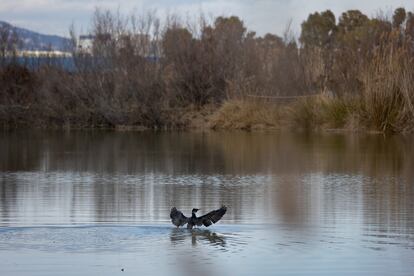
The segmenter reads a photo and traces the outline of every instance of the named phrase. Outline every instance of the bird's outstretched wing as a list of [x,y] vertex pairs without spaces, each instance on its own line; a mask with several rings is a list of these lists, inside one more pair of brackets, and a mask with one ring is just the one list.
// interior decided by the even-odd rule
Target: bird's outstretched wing
[[171,209],[170,216],[171,220],[174,225],[178,227],[182,226],[188,223],[188,219],[182,212],[178,210],[174,207]]
[[212,211],[207,214],[200,217],[195,220],[195,225],[200,226],[204,225],[204,226],[208,227],[214,223],[215,224],[216,223],[223,217],[227,210],[227,207],[223,205],[220,209]]

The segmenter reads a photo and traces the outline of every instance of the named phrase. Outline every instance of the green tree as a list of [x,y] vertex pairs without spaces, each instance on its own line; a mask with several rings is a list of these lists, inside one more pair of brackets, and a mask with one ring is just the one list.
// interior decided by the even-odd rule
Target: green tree
[[230,17],[219,17],[215,20],[214,29],[214,34],[218,40],[222,40],[227,43],[235,44],[237,43],[241,43],[246,33],[246,29],[242,20],[235,16]]
[[[240,18],[234,16],[230,17],[218,17],[215,21],[212,31],[212,42],[213,57],[212,61],[215,72],[214,71],[215,84],[218,90],[223,94],[229,83],[234,82],[237,74],[240,74],[240,70],[243,66],[243,58],[244,54],[243,50],[247,35],[244,23]],[[214,94],[221,94],[218,91]]]
[[367,36],[370,29],[370,19],[364,14],[358,10],[350,10],[343,13],[339,19],[337,32],[336,35],[336,41],[339,48],[347,48],[357,50],[361,48],[361,44],[366,40]]
[[350,10],[348,11],[343,13],[339,19],[338,26],[338,31],[343,34],[352,32],[365,25],[369,20],[369,18],[359,10]]
[[408,12],[407,17],[405,32],[406,35],[412,37],[410,38],[414,38],[414,14],[410,12]]
[[400,28],[401,26],[404,22],[406,18],[406,12],[404,8],[397,8],[394,13],[393,17],[393,21],[392,23],[394,28]]
[[271,34],[268,33],[261,39],[258,40],[267,48],[271,48],[273,47],[280,48],[284,46],[283,39],[277,35]]
[[336,28],[336,19],[334,14],[329,10],[320,13],[316,12],[310,15],[307,20],[302,23],[302,30],[300,38],[300,42],[306,47],[313,47],[311,46],[323,47],[330,43]]
[[192,35],[188,30],[184,28],[180,28],[176,27],[177,28],[171,28],[167,30],[163,37],[162,43],[164,54],[167,60],[174,62],[178,62],[183,61],[183,56],[187,56],[187,55],[191,54],[191,49],[193,45],[193,39]]

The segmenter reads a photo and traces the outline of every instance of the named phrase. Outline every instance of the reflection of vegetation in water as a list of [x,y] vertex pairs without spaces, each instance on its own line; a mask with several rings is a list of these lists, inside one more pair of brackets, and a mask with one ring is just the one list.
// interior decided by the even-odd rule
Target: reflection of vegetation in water
[[37,170],[43,166],[49,171],[73,170],[85,172],[97,172],[140,173],[148,170],[166,174],[180,173],[185,174],[242,174],[247,175],[270,172],[275,173],[288,173],[314,171],[321,171],[327,173],[348,173],[359,172],[370,175],[412,175],[413,153],[414,149],[411,144],[411,137],[387,137],[376,135],[306,134],[308,133],[247,133],[241,132],[219,133],[141,133],[85,132],[73,132],[66,134],[59,132],[13,132],[0,134],[0,151],[2,155],[0,162],[0,170],[5,171]]
[[377,135],[360,135],[289,133],[247,133],[243,132],[217,133],[141,133],[87,132],[73,132],[65,134],[61,132],[9,132],[0,134],[0,151],[2,155],[0,166],[1,171],[35,170],[45,165],[49,171],[64,170],[74,170],[88,172],[114,172],[131,173],[142,172],[148,169],[163,173],[234,174],[253,174],[271,172],[284,173],[320,170],[326,172],[353,172],[358,171],[375,176],[375,174],[412,174],[413,150],[410,136],[388,137]]
[[[0,179],[0,206],[3,218],[13,217],[25,198],[34,198],[52,204],[57,208],[65,208],[54,201],[57,196],[62,196],[72,204],[65,215],[76,217],[80,216],[79,210],[84,211],[96,221],[118,220],[132,222],[167,221],[170,208],[175,205],[189,211],[195,206],[207,211],[223,203],[232,206],[224,220],[228,222],[259,220],[271,209],[286,223],[302,223],[312,210],[308,206],[319,200],[311,191],[323,193],[323,209],[328,211],[346,199],[349,204],[342,207],[348,211],[352,206],[363,209],[365,221],[386,222],[387,216],[398,225],[414,220],[411,212],[406,211],[412,209],[414,149],[410,137],[397,136],[289,133],[278,132],[270,133],[224,132],[192,133],[150,132],[142,133],[94,131],[53,132],[41,131],[0,132],[0,171],[5,172]],[[335,184],[336,179],[346,180],[342,187]],[[356,197],[362,200],[357,205],[353,204]],[[316,191],[317,187],[323,187],[322,192]]]

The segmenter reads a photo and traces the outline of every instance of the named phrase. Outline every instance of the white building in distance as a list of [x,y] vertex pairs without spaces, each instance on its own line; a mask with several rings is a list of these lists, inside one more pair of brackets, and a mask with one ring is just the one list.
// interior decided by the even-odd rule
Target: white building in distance
[[90,54],[92,53],[93,44],[95,37],[92,35],[80,35],[79,38],[77,47],[77,51]]

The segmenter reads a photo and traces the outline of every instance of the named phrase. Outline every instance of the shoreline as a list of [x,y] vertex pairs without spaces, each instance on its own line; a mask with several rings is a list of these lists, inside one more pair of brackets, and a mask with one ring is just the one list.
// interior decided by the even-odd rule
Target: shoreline
[[296,129],[288,126],[276,127],[269,127],[262,125],[257,125],[247,128],[213,128],[207,125],[201,126],[195,126],[193,125],[185,127],[163,127],[159,128],[155,127],[150,127],[131,125],[120,125],[112,127],[108,126],[72,126],[68,125],[62,126],[32,126],[28,127],[24,125],[18,125],[13,127],[0,127],[1,131],[5,132],[14,131],[74,131],[98,131],[123,132],[138,132],[142,133],[147,132],[230,132],[253,133],[271,133],[282,132],[305,133],[332,134],[351,134],[374,135],[383,135],[387,136],[391,135],[401,135],[403,136],[412,134],[412,132],[383,132],[374,130],[360,129],[338,128]]
[[389,128],[384,131],[379,130],[374,121],[370,120],[363,108],[359,107],[357,98],[334,98],[323,95],[310,99],[300,99],[285,103],[278,103],[266,101],[251,101],[243,99],[225,101],[221,104],[210,104],[200,107],[189,106],[182,108],[173,108],[160,112],[161,125],[144,125],[139,123],[140,110],[135,111],[137,118],[129,117],[128,121],[136,121],[136,124],[124,123],[114,124],[105,118],[109,115],[90,114],[86,118],[78,117],[60,117],[56,115],[53,117],[40,113],[34,108],[28,108],[22,113],[4,112],[4,116],[0,118],[0,128],[4,130],[18,129],[65,130],[92,130],[131,131],[143,132],[148,131],[234,131],[259,132],[264,131],[268,132],[279,131],[327,133],[358,133],[381,134],[409,134],[414,132],[409,123],[405,128]]

